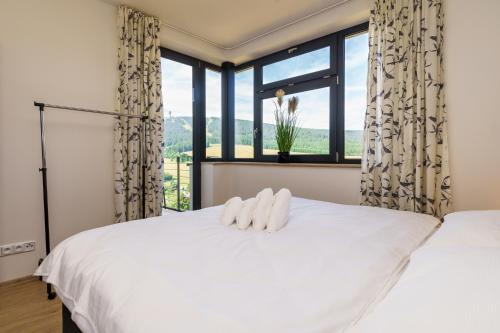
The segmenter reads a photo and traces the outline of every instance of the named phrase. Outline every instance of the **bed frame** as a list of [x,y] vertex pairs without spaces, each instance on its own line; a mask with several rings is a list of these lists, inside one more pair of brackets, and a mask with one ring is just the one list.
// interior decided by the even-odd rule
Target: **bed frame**
[[62,319],[63,333],[82,333],[81,331],[76,324],[72,321],[71,317],[71,313],[63,303],[62,305]]

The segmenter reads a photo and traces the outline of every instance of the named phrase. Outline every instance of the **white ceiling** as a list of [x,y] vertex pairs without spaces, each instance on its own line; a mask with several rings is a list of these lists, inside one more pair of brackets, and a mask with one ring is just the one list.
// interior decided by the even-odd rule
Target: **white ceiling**
[[[337,11],[353,2],[361,2],[366,5],[363,15],[367,17],[368,9],[367,0],[219,0],[101,0],[114,5],[124,4],[159,18],[163,24],[162,30],[170,31],[170,35],[167,39],[184,38],[191,41],[189,45],[199,44],[206,54],[200,58],[221,61],[245,61],[249,56],[241,55],[239,51],[250,44],[254,44],[275,34],[294,29],[298,26],[311,21],[320,19],[330,12]],[[297,35],[303,35],[306,30],[310,37],[335,31],[325,31],[324,27],[309,32],[307,26],[296,33],[289,35],[288,40],[297,42]],[[170,43],[178,47],[182,42],[176,40]],[[283,44],[283,37],[276,44]],[[194,52],[187,49],[188,54]]]
[[224,0],[211,1],[189,0],[178,1],[170,0],[107,0],[117,5],[124,4],[158,17],[162,22],[186,32],[204,39],[223,49],[232,49],[244,42],[294,21],[298,20],[345,1],[345,0],[261,0],[246,1]]

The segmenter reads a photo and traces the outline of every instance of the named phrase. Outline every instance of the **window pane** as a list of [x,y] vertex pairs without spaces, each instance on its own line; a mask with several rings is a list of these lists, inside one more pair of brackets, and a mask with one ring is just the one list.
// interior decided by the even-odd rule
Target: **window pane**
[[314,72],[331,68],[330,67],[330,46],[293,57],[288,59],[264,66],[263,69],[263,84],[281,80]]
[[[287,107],[287,99],[295,96],[299,96],[299,103],[297,111],[301,128],[291,151],[292,154],[329,154],[329,112],[330,106],[329,87],[307,91],[285,96],[285,107]],[[263,124],[262,128],[263,142],[263,154],[277,154],[278,149],[275,137],[275,125],[274,114],[275,106],[274,102],[275,98],[270,98],[262,101],[263,105]]]
[[221,145],[222,137],[222,127],[221,114],[222,110],[221,103],[221,73],[206,68],[206,158],[222,158],[222,152]]
[[[191,66],[167,59],[161,58],[162,78],[162,91],[164,110],[165,133],[164,134],[164,173],[163,177],[164,193],[164,206],[170,208],[182,210],[187,210],[191,208],[191,183],[192,147],[193,140],[192,123],[193,104],[192,95],[192,86],[193,88],[192,75],[193,71]],[[179,178],[177,171],[179,167]]]
[[363,131],[366,108],[368,60],[368,33],[364,33],[345,38],[345,136],[345,158],[350,159],[356,159],[361,158],[362,150]]
[[254,114],[253,111],[254,106],[253,103],[254,93],[253,84],[254,82],[253,77],[254,73],[253,68],[250,68],[235,74],[235,141],[235,158],[254,158],[253,141],[253,130],[254,126],[253,119]]

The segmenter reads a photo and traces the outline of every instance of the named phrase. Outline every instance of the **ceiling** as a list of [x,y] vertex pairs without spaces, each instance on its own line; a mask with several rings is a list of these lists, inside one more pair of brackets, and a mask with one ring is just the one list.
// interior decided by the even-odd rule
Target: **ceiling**
[[[319,18],[326,14],[345,6],[347,2],[360,2],[367,4],[367,0],[196,0],[100,0],[113,5],[123,4],[159,18],[163,24],[162,31],[167,30],[168,38],[162,40],[162,44],[167,40],[169,47],[182,48],[177,50],[209,60],[217,61],[246,59],[250,56],[241,55],[239,51],[252,44],[281,32],[280,42],[283,37],[283,31],[292,30],[302,24],[301,29],[288,36],[289,42],[296,42],[306,31],[309,35],[314,36],[332,32],[324,27],[318,28],[312,28],[303,24]],[[196,54],[195,45],[199,49],[203,49],[207,56]],[[367,16],[369,6],[365,6],[363,15]],[[185,43],[178,40],[184,37]],[[187,44],[184,51],[183,43]],[[252,51],[257,50],[254,46]]]

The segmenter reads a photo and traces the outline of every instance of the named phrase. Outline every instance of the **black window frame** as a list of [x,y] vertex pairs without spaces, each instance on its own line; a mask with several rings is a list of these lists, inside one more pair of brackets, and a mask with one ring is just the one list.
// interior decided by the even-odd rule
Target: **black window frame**
[[[330,87],[330,116],[329,137],[330,149],[329,154],[322,155],[310,154],[305,155],[291,154],[291,162],[298,163],[323,163],[346,164],[361,164],[361,159],[345,158],[345,138],[344,123],[345,105],[344,101],[345,85],[345,47],[344,42],[347,37],[368,31],[368,23],[366,22],[347,29],[321,37],[236,66],[222,66],[224,72],[229,69],[230,73],[225,75],[233,78],[227,82],[229,87],[228,91],[232,91],[232,98],[223,109],[227,114],[225,121],[226,125],[225,142],[223,152],[223,161],[248,162],[277,162],[277,155],[263,155],[262,130],[262,100],[273,96],[276,90],[282,88],[289,94],[323,88]],[[254,134],[254,158],[236,158],[234,152],[234,73],[249,69],[253,67],[254,81]],[[277,81],[263,84],[263,70],[264,66],[323,48],[330,46],[330,69],[323,70]]]
[[[191,66],[193,70],[193,84],[192,88],[193,112],[193,170],[192,189],[193,200],[192,204],[193,210],[201,209],[201,162],[206,160],[205,151],[206,139],[205,135],[206,127],[205,109],[206,105],[205,86],[205,70],[208,69],[220,72],[223,71],[221,67],[204,61],[175,51],[164,47],[160,47],[161,58],[167,59]],[[224,116],[224,110],[220,113]],[[224,147],[222,150],[224,155]]]

